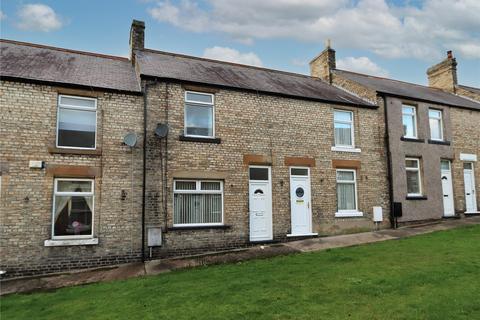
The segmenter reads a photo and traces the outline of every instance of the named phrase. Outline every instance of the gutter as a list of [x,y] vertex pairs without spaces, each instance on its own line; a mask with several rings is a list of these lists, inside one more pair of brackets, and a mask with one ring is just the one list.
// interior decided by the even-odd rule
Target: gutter
[[391,154],[389,136],[389,126],[387,106],[387,100],[385,94],[379,95],[382,97],[384,106],[385,128],[386,155],[387,157],[387,176],[389,188],[390,218],[391,229],[397,229],[397,224],[396,217],[394,216],[393,193],[393,184],[392,171]]

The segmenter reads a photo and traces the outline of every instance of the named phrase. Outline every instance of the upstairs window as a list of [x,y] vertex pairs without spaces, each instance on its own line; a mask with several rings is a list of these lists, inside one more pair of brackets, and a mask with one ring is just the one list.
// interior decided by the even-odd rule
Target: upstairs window
[[443,139],[443,121],[442,112],[441,110],[429,109],[429,118],[430,132],[431,140],[437,140],[442,141]]
[[219,225],[223,225],[223,181],[216,181],[210,180],[206,181],[196,180],[174,180],[174,211],[173,222],[174,226]]
[[406,170],[407,192],[408,196],[421,196],[422,194],[421,172],[420,163],[420,159],[416,158],[406,158],[405,166]]
[[56,143],[57,147],[65,148],[88,149],[96,149],[96,124],[97,100],[92,98],[77,97],[62,95],[60,95],[58,100],[57,131],[57,139]]
[[353,112],[348,111],[334,110],[334,126],[335,134],[334,132],[335,140],[335,147],[341,147],[354,148],[354,135],[353,116]]
[[402,110],[403,133],[404,138],[411,138],[416,139],[417,137],[417,121],[416,110],[415,106],[403,105]]
[[189,91],[185,91],[185,127],[184,132],[185,136],[198,137],[214,138],[215,133],[214,130],[214,94],[209,94]]

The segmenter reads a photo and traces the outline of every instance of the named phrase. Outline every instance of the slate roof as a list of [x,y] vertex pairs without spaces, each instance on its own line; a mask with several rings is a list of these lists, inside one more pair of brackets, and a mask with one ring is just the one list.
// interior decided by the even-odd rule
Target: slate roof
[[477,88],[463,85],[459,85],[457,86],[464,89],[464,90],[472,92],[480,95],[480,88]]
[[473,109],[480,110],[480,104],[468,99],[463,98],[457,95],[446,92],[439,89],[429,87],[391,79],[378,77],[341,70],[336,69],[333,72],[338,75],[375,90],[379,93],[384,93],[388,95],[392,95],[435,103],[452,106]]
[[131,63],[127,58],[71,50],[1,39],[0,44],[0,77],[5,78],[22,79],[59,84],[76,85],[102,89],[108,89],[126,92],[140,93],[140,87],[135,75],[135,71]]
[[374,108],[377,106],[369,102],[338,88],[332,86],[321,80],[304,75],[220,61],[145,49],[136,51],[136,59],[141,75],[174,80],[233,88],[243,89],[286,96],[343,104]]

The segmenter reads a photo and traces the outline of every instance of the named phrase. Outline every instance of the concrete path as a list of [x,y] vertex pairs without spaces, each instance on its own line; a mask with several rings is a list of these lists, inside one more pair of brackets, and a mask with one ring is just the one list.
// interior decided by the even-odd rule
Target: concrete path
[[333,248],[345,247],[396,239],[443,230],[451,229],[467,225],[480,224],[480,216],[461,219],[444,220],[438,223],[400,228],[395,230],[390,229],[364,233],[299,240],[280,244],[262,245],[246,248],[187,257],[148,261],[144,263],[134,263],[96,269],[81,270],[60,274],[45,276],[2,280],[0,284],[0,295],[5,295],[15,293],[57,289],[63,287],[107,281],[119,280],[148,275],[154,275],[178,269],[207,265],[236,262],[259,258],[265,258],[294,253],[303,252],[318,251]]

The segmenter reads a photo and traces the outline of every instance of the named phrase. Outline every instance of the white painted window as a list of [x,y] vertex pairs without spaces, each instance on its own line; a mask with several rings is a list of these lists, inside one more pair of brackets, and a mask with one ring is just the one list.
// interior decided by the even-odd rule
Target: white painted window
[[174,180],[174,209],[173,226],[179,226],[223,225],[223,181],[203,180]]
[[337,212],[342,213],[354,212],[358,212],[357,195],[356,170],[348,169],[336,169],[337,195]]
[[420,159],[416,158],[406,158],[405,165],[406,170],[407,192],[408,196],[421,196],[422,194],[421,170]]
[[334,130],[335,146],[339,147],[354,148],[354,131],[353,116],[353,112],[349,111],[338,110],[334,110]]
[[416,107],[407,105],[403,105],[402,108],[402,112],[403,132],[403,136],[406,138],[417,138],[417,124]]
[[431,140],[437,140],[442,141],[443,139],[443,118],[442,111],[440,110],[433,109],[429,109],[429,116],[430,134]]
[[93,98],[78,97],[63,95],[59,95],[58,100],[57,125],[57,133],[56,146],[62,148],[87,149],[96,149],[97,118],[97,100]]
[[215,136],[214,124],[215,120],[214,113],[214,95],[211,94],[189,91],[185,91],[185,113],[184,134],[185,136],[198,137],[214,138]]
[[54,192],[52,222],[52,239],[58,239],[93,238],[94,196],[94,180],[90,179],[63,179],[55,179],[54,184]]

